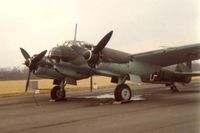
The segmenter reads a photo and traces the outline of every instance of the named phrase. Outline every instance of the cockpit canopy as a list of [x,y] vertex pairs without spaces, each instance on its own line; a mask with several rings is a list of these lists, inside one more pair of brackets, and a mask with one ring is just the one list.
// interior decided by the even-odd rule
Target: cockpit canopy
[[84,52],[89,50],[93,50],[94,46],[90,43],[89,43],[82,41],[77,41],[71,40],[73,41],[66,41],[62,44],[57,46],[57,47],[52,48],[49,52],[49,58],[53,59],[54,60],[56,61],[54,62],[59,62],[61,58],[64,61],[69,62],[67,61],[72,60],[80,56],[82,57],[82,56]]
[[87,42],[81,41],[76,41],[72,40],[70,41],[66,41],[61,45],[69,47],[76,46],[84,48],[91,49],[93,46],[93,44]]

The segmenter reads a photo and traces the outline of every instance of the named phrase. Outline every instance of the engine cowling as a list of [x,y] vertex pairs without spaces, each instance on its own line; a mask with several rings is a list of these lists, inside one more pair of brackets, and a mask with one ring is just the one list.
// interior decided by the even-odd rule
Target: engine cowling
[[91,50],[87,50],[83,55],[85,59],[86,61],[87,59],[88,65],[92,68],[96,68],[94,67],[98,64],[100,57],[100,55],[102,51],[110,39],[112,35],[113,31],[111,31],[105,35],[94,48],[91,52]]
[[84,55],[85,60],[87,60],[89,66],[91,67],[95,67],[95,66],[99,61],[99,57],[100,57],[99,53],[97,54],[94,53],[90,50],[89,50],[85,52]]

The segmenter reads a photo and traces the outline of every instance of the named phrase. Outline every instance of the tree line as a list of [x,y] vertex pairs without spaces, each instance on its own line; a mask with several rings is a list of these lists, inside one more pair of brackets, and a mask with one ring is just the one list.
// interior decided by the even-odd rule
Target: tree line
[[[0,68],[0,79],[1,81],[8,80],[23,80],[27,79],[28,73],[28,69],[26,68],[12,67],[14,68]],[[33,79],[37,78],[36,76],[32,75],[31,78]]]

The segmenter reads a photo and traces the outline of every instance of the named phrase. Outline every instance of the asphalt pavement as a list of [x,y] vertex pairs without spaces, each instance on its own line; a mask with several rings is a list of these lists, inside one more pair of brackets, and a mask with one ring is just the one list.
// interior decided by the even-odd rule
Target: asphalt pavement
[[40,94],[35,96],[38,106],[35,102],[33,96],[26,96],[4,97],[0,98],[0,133],[113,133],[187,133],[200,133],[200,81],[193,81],[193,82],[176,93],[172,93],[167,87],[160,85],[146,85],[132,88],[133,97],[131,102],[121,104],[119,103],[115,103],[113,97],[113,89],[108,89],[94,90],[93,94],[88,91],[67,92],[67,99],[62,102],[55,102],[49,99],[49,94]]

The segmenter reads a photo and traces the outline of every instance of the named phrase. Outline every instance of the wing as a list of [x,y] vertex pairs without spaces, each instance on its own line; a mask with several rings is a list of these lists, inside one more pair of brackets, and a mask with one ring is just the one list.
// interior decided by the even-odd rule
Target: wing
[[147,52],[139,54],[132,55],[132,59],[133,59],[144,62],[150,64],[152,64],[163,67],[167,66],[184,62],[192,60],[196,60],[200,58],[200,43],[196,44],[194,44],[183,46],[170,48],[158,50]]

